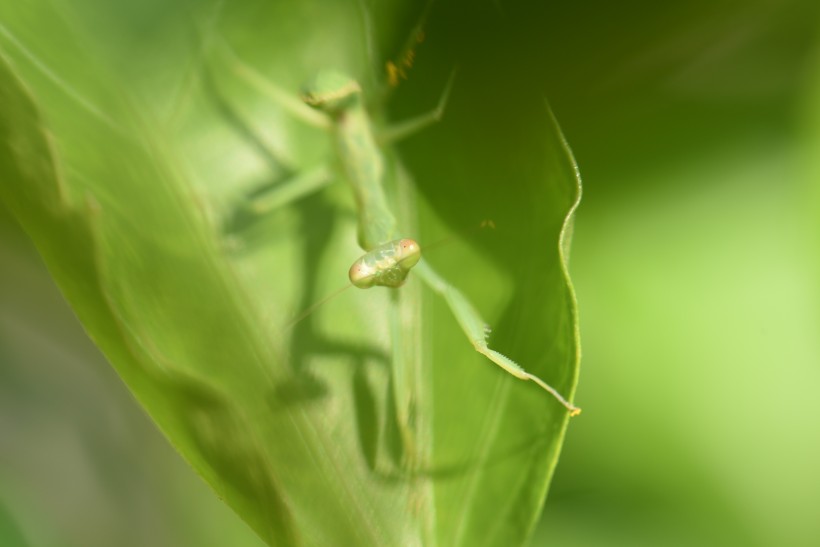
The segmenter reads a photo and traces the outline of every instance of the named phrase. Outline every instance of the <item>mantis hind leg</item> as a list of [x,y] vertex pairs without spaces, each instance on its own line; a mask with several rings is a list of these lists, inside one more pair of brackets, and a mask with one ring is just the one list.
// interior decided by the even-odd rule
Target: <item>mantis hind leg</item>
[[324,165],[302,173],[298,173],[274,185],[260,189],[246,197],[243,206],[247,212],[257,215],[262,215],[299,200],[325,187],[334,181],[334,177],[330,169]]
[[[270,212],[300,200],[332,183],[335,179],[332,170],[325,164],[299,172],[290,167],[291,162],[284,158],[267,143],[250,119],[238,106],[223,95],[213,67],[214,59],[206,70],[204,81],[207,89],[224,118],[271,167],[271,172],[281,174],[275,179],[240,193],[225,220],[225,230],[230,233],[241,231],[243,226]],[[306,111],[309,117],[316,115],[322,120],[321,114],[308,107],[268,81],[260,74],[240,60],[223,40],[217,39],[220,43],[214,58],[222,56],[235,75],[268,98],[274,98],[287,110],[300,116]]]
[[488,347],[486,339],[489,330],[480,315],[461,292],[447,282],[429,266],[423,259],[416,266],[414,270],[424,283],[445,299],[465,334],[478,352],[484,355],[507,372],[518,379],[532,381],[549,393],[568,410],[571,416],[579,414],[581,409],[568,402],[558,391],[536,376],[527,372],[511,359]]
[[253,67],[244,61],[239,56],[224,39],[220,39],[214,44],[211,64],[226,68],[228,73],[233,75],[240,81],[284,109],[287,113],[307,124],[318,128],[329,129],[332,124],[330,119],[325,115],[308,106],[293,93],[278,86]]
[[443,118],[455,80],[457,69],[453,69],[443,90],[436,107],[427,112],[410,119],[399,122],[385,129],[379,133],[378,137],[379,143],[386,144],[394,143],[413,135],[440,121]]

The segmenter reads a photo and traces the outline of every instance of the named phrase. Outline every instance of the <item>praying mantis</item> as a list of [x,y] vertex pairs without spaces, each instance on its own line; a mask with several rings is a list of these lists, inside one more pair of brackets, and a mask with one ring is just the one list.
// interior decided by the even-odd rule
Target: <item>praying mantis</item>
[[[554,388],[536,376],[528,372],[508,357],[489,347],[487,340],[489,329],[477,310],[463,294],[440,275],[422,258],[420,245],[412,239],[401,236],[385,190],[388,183],[382,143],[395,141],[412,134],[436,122],[442,117],[454,82],[455,72],[451,75],[437,106],[434,110],[389,129],[377,139],[376,132],[366,109],[361,85],[353,78],[337,70],[323,70],[304,85],[299,100],[280,89],[232,54],[233,59],[231,65],[238,78],[275,101],[294,117],[328,132],[333,142],[338,177],[334,177],[334,170],[325,166],[296,175],[248,206],[260,213],[295,201],[323,188],[337,178],[345,180],[354,197],[356,207],[358,242],[364,253],[350,267],[349,278],[352,285],[359,288],[385,287],[391,290],[399,290],[411,272],[434,293],[444,300],[473,348],[507,373],[520,380],[532,382],[548,393],[574,417],[582,411],[566,399]],[[400,420],[407,420],[407,412],[398,411]]]

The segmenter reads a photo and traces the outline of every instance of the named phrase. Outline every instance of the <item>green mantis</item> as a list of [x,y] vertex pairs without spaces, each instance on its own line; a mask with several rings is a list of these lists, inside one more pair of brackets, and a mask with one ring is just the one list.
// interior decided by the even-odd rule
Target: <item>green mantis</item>
[[[279,102],[300,119],[329,131],[333,139],[338,170],[354,195],[357,211],[359,245],[365,252],[350,268],[349,277],[352,284],[360,289],[381,286],[396,289],[403,285],[411,269],[425,285],[445,300],[469,342],[476,350],[515,378],[531,381],[550,394],[573,416],[581,411],[544,381],[526,371],[511,359],[489,347],[487,341],[489,330],[479,313],[463,294],[450,284],[422,259],[420,246],[411,239],[401,238],[385,192],[386,178],[383,154],[377,142],[372,123],[365,108],[361,88],[355,79],[336,71],[323,71],[303,87],[300,104],[285,98],[285,94],[236,59],[236,72],[239,77]],[[293,178],[273,194],[266,197],[268,204],[260,209],[289,202],[320,189],[332,180],[332,173],[325,167]],[[394,140],[412,133],[438,120],[442,115],[453,81],[452,75],[437,108],[432,112],[403,124],[390,133],[390,139]]]
[[[468,339],[475,349],[514,377],[532,381],[555,397],[574,417],[581,410],[567,401],[560,393],[537,377],[527,372],[511,359],[490,348],[486,341],[488,330],[482,318],[461,292],[448,283],[425,262],[420,262],[420,248],[414,241],[406,239],[396,240],[396,221],[388,206],[384,191],[382,161],[362,99],[360,86],[351,78],[334,71],[319,74],[313,81],[306,85],[302,96],[305,103],[330,116],[339,160],[344,176],[354,193],[359,211],[358,224],[359,244],[366,253],[354,263],[350,271],[350,280],[356,287],[367,288],[377,285],[398,288],[414,266],[419,277],[428,287],[445,299]],[[445,102],[450,85],[443,96]]]

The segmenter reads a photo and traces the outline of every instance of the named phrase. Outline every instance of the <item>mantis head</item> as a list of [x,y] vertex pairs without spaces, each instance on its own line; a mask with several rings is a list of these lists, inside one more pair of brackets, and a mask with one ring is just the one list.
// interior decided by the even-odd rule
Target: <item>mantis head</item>
[[409,272],[419,261],[421,257],[421,250],[419,244],[411,239],[401,239],[388,242],[378,246],[359,258],[351,267],[349,273],[349,278],[352,284],[359,288],[369,288],[375,286],[383,286],[393,288],[398,288],[403,284]]
[[353,105],[359,98],[361,94],[361,89],[358,83],[352,78],[342,73],[331,70],[325,70],[320,72],[312,79],[303,86],[301,95],[302,99],[307,105],[332,115],[337,113]]

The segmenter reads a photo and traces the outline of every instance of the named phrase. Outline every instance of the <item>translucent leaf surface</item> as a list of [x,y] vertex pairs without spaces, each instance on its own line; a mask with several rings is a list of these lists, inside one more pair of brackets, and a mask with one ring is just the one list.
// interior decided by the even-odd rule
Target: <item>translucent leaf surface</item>
[[[515,33],[514,20],[491,6],[476,7],[474,25],[458,26],[464,6],[433,6],[422,35],[416,28],[423,15],[412,3],[378,6],[361,3],[141,3],[137,5],[85,0],[68,2],[38,1],[0,6],[0,195],[36,243],[55,278],[91,336],[172,443],[213,488],[267,543],[293,545],[512,545],[524,542],[540,509],[567,424],[566,411],[534,385],[511,378],[471,349],[446,306],[413,279],[392,298],[386,290],[347,290],[294,325],[295,316],[346,283],[347,267],[356,258],[355,205],[343,183],[263,215],[241,216],[243,196],[297,173],[310,172],[333,157],[329,139],[238,78],[229,50],[295,98],[300,84],[322,67],[346,70],[362,83],[377,120],[405,118],[434,106],[454,66],[460,69],[444,122],[387,151],[392,199],[404,231],[428,246],[427,259],[471,299],[494,328],[491,344],[569,396],[575,387],[578,355],[575,309],[564,262],[569,216],[580,191],[573,162],[540,92],[521,69],[538,58]],[[391,58],[408,76],[386,103],[383,66]],[[399,426],[396,400],[402,392],[411,394],[411,412]],[[489,218],[499,227],[488,235],[471,229]],[[388,317],[393,313],[402,325],[392,346]],[[415,42],[415,68],[401,49]]]

